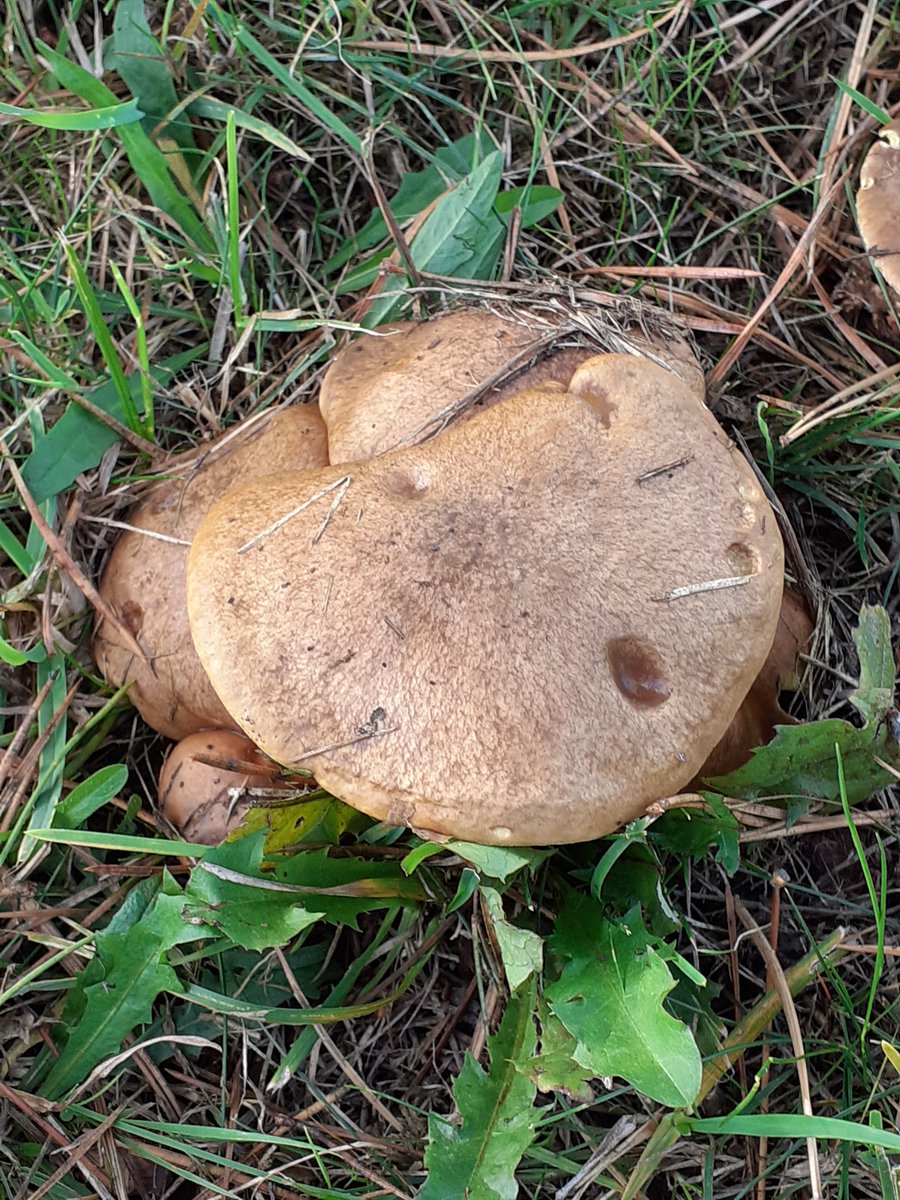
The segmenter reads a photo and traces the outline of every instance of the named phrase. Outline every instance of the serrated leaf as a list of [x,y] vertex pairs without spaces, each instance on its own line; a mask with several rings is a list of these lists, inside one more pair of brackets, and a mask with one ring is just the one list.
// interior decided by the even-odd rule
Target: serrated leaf
[[184,923],[175,909],[153,903],[124,930],[121,922],[97,935],[95,958],[79,979],[61,1024],[65,1045],[43,1083],[42,1094],[49,1099],[57,1099],[81,1082],[102,1060],[120,1049],[126,1037],[139,1025],[150,1021],[153,1001],[162,990],[180,992],[181,986],[174,971],[164,962],[165,951],[184,934]]
[[506,976],[511,991],[517,990],[527,979],[541,971],[543,963],[543,939],[535,932],[515,926],[506,919],[500,894],[494,888],[482,887],[481,892],[500,950]]
[[371,818],[329,795],[319,794],[290,803],[249,809],[243,824],[235,835],[236,841],[261,830],[266,832],[264,854],[275,854],[298,846],[305,842],[337,844],[345,833],[358,833],[371,823]]
[[326,921],[358,928],[358,917],[363,913],[421,901],[428,898],[418,878],[407,878],[398,862],[367,861],[359,858],[330,856],[327,849],[294,854],[289,857],[266,859],[266,867],[272,866],[275,880],[309,890],[306,904],[322,914]]
[[740,864],[739,823],[720,796],[713,793],[703,793],[703,799],[708,806],[708,810],[699,807],[673,809],[654,822],[648,834],[652,841],[668,852],[688,855],[696,859],[705,855],[711,847],[718,846],[716,858],[729,875],[733,875]]
[[698,1092],[701,1078],[701,1057],[689,1029],[664,1010],[662,1002],[674,986],[673,977],[647,936],[637,908],[620,924],[604,920],[601,907],[586,897],[572,898],[560,915],[552,942],[554,951],[567,959],[559,980],[544,990],[551,1009],[576,1040],[575,1060],[599,1076],[619,1076],[647,1097],[673,1108],[692,1104]]
[[863,605],[860,612],[859,623],[853,634],[860,664],[859,685],[848,697],[868,723],[878,724],[892,707],[896,681],[891,635],[890,619],[884,607]]
[[535,869],[552,853],[546,850],[525,848],[508,848],[497,846],[483,845],[451,839],[443,848],[456,854],[470,863],[483,875],[504,883],[508,882],[513,875],[525,868]]
[[796,726],[778,727],[775,738],[767,745],[756,750],[748,763],[728,775],[706,780],[715,790],[736,798],[783,797],[792,802],[795,817],[803,812],[802,802],[809,798],[840,802],[841,794],[836,765],[836,747],[844,765],[847,798],[851,804],[859,803],[893,782],[893,776],[878,765],[875,757],[897,759],[897,748],[888,732],[879,728],[893,705],[895,673],[888,615],[882,607],[863,605],[854,638],[860,660],[859,687],[848,697],[867,720],[863,730],[835,718]]
[[459,1117],[459,1125],[433,1115],[429,1121],[429,1143],[424,1156],[428,1179],[419,1193],[419,1200],[514,1200],[519,1193],[514,1171],[533,1139],[537,1112],[534,1106],[536,1086],[523,1070],[534,1053],[536,1041],[533,1010],[536,993],[532,984],[511,997],[497,1033],[489,1039],[490,1071],[485,1071],[468,1053],[453,1090]]
[[539,1008],[540,1032],[539,1052],[528,1061],[525,1070],[542,1093],[562,1092],[578,1102],[587,1103],[592,1099],[593,1091],[588,1085],[593,1073],[575,1060],[576,1041],[559,1019],[550,1010],[546,1002],[542,1000]]
[[259,951],[286,945],[296,934],[321,920],[321,914],[306,909],[298,899],[261,887],[257,888],[223,879],[207,871],[199,870],[194,872],[185,894],[182,915],[186,921],[201,924],[246,949]]
[[844,767],[847,796],[851,804],[859,803],[895,780],[874,761],[874,754],[879,753],[870,729],[859,729],[839,719],[829,719],[802,725],[777,727],[776,736],[769,744],[756,750],[748,763],[728,775],[704,781],[717,792],[740,799],[756,799],[762,797],[810,797],[840,802],[840,791],[836,765],[835,746],[839,747]]

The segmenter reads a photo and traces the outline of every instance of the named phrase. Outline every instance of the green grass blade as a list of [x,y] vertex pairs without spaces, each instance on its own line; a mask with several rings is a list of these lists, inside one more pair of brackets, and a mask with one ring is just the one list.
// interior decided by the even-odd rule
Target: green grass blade
[[68,242],[63,242],[63,247],[74,285],[95,339],[103,357],[119,398],[129,428],[140,435],[143,431],[141,421],[131,396],[128,380],[91,283]]
[[139,382],[142,398],[143,418],[140,424],[140,431],[148,440],[153,440],[155,428],[152,381],[146,332],[142,312],[117,264],[111,261],[110,268],[118,288],[135,322],[136,332],[136,342],[139,366]]
[[795,1114],[755,1114],[744,1116],[688,1120],[690,1131],[723,1136],[803,1139],[812,1138],[842,1141],[872,1147],[877,1146],[900,1154],[900,1134],[843,1119]]
[[[188,200],[175,184],[164,154],[157,148],[139,124],[121,127],[117,131],[132,167],[155,205],[172,220],[203,254],[214,254],[215,246],[212,236]],[[62,86],[88,102],[97,105],[107,105],[115,100],[115,95],[86,70],[71,62],[48,46],[41,45],[42,53]]]
[[31,110],[0,102],[0,114],[16,118],[32,125],[56,130],[77,131],[92,131],[118,128],[139,122],[144,116],[135,98],[125,103],[117,103],[84,111]]

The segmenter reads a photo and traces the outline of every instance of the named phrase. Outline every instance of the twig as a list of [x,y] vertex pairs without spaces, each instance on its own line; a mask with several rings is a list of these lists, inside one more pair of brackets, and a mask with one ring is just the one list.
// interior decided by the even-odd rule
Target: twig
[[[781,1000],[793,1047],[804,1115],[813,1116],[813,1111],[803,1039],[799,1021],[787,979],[775,952],[757,924],[740,900],[735,897],[735,911],[767,965],[767,975],[770,971],[775,988]],[[808,1137],[807,1146],[812,1200],[823,1200],[821,1177],[816,1138]]]
[[828,211],[830,205],[838,191],[843,186],[846,176],[845,172],[832,185],[816,213],[809,222],[769,293],[732,344],[706,378],[708,390],[712,392],[720,387],[751,339],[761,321],[779,298],[801,263],[805,252]]
[[29,514],[51,551],[58,565],[68,574],[72,581],[92,606],[117,632],[125,645],[146,665],[149,661],[146,654],[132,634],[87,578],[72,557],[55,531],[51,528],[33,499],[4,440],[0,437],[0,455],[6,460],[18,491]]
[[553,62],[571,58],[585,57],[634,42],[651,32],[657,33],[661,27],[673,19],[684,6],[684,0],[679,1],[650,26],[645,26],[628,34],[566,49],[554,49],[511,52],[487,49],[474,49],[409,41],[371,40],[352,41],[347,44],[349,50],[370,50],[394,53],[406,53],[418,57],[449,58],[480,62],[536,63]]
[[729,577],[705,581],[700,583],[681,586],[659,596],[650,598],[653,603],[663,603],[693,595],[720,590],[728,589],[748,584],[752,580],[750,575],[734,577]]
[[421,275],[413,259],[409,245],[391,209],[377,175],[374,159],[374,131],[370,131],[363,142],[363,159],[369,184],[374,194],[377,206],[402,259],[411,282],[416,286],[422,285]]

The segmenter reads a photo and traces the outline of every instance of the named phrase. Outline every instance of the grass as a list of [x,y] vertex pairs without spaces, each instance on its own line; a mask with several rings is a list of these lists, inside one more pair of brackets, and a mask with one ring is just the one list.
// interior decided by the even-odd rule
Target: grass
[[[397,1196],[491,1194],[474,1163],[490,1161],[509,1193],[566,1200],[592,1195],[719,1197],[810,1195],[810,1136],[826,1192],[839,1197],[896,1197],[897,1071],[880,1045],[898,1046],[897,790],[889,787],[859,810],[818,802],[789,829],[778,796],[723,802],[712,827],[672,814],[596,844],[510,859],[465,847],[431,847],[316,798],[279,830],[293,857],[255,836],[203,860],[158,833],[152,813],[163,744],[97,676],[90,653],[91,605],[72,578],[97,579],[129,503],[165,452],[187,449],[262,407],[314,397],[329,353],[345,332],[388,312],[383,289],[412,272],[422,285],[400,292],[408,310],[426,311],[465,274],[525,293],[548,292],[560,278],[628,305],[660,304],[696,341],[717,416],[761,467],[797,535],[792,567],[817,606],[817,630],[794,707],[804,719],[849,718],[859,671],[852,633],[863,605],[884,605],[895,648],[900,634],[900,406],[896,304],[865,258],[852,217],[857,169],[884,115],[898,114],[896,3],[794,9],[616,0],[611,4],[315,3],[148,5],[121,0],[105,8],[14,0],[3,14],[4,173],[0,182],[0,343],[4,444],[24,479],[0,467],[0,963],[0,1195],[11,1197]],[[697,1113],[601,1070],[602,1027],[584,1070],[546,1004],[569,1005],[575,976],[594,965],[564,913],[573,893],[606,950],[621,945],[628,920],[646,941],[633,963],[674,989],[651,1005],[651,1048],[689,1028],[707,1071]],[[484,217],[501,222],[494,250],[451,260],[441,237],[412,238],[409,222],[494,152]],[[374,212],[377,190],[395,205],[411,263]],[[789,985],[781,993],[760,941],[771,943]],[[127,1057],[106,1075],[95,1070],[121,1048]],[[797,1079],[797,1029],[810,1082]],[[507,1121],[519,1134],[489,1137]]]

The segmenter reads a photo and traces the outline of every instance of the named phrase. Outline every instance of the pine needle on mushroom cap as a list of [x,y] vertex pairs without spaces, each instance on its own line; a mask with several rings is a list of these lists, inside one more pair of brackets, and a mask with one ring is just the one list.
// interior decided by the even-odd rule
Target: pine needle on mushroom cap
[[362,460],[429,438],[462,417],[515,393],[553,380],[567,387],[578,366],[599,352],[626,352],[654,359],[686,380],[704,398],[703,373],[690,347],[663,314],[649,308],[625,305],[620,315],[584,298],[577,306],[564,296],[506,301],[484,287],[482,303],[456,306],[425,321],[393,323],[357,337],[336,354],[323,379],[319,404],[328,429],[329,459],[332,464]]

